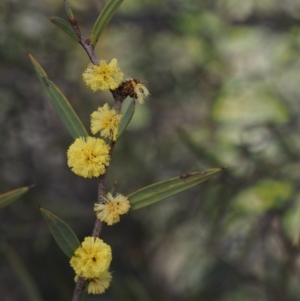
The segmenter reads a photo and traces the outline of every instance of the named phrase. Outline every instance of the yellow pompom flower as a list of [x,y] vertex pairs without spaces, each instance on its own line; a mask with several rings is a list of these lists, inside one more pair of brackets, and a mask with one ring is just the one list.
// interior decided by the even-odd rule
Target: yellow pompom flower
[[98,204],[100,203],[95,203],[94,208],[97,217],[100,221],[105,222],[109,225],[112,225],[120,221],[120,215],[124,214],[128,212],[130,207],[130,203],[128,199],[124,196],[120,194],[119,194],[115,197],[112,196],[111,193],[108,193],[106,198],[104,198],[104,203]]
[[101,294],[109,287],[112,277],[111,273],[109,271],[105,271],[96,278],[90,279],[89,282],[87,289],[88,293],[91,294]]
[[83,79],[87,86],[91,88],[94,92],[98,90],[114,90],[119,86],[123,79],[123,74],[118,66],[117,59],[112,59],[108,64],[105,60],[101,60],[99,65],[93,65],[91,62],[83,74]]
[[100,131],[102,136],[105,137],[109,138],[115,141],[117,139],[118,129],[122,116],[123,115],[118,114],[115,109],[110,109],[108,104],[105,104],[103,107],[99,107],[97,111],[93,112],[91,115],[91,130],[93,134],[95,134]]
[[134,90],[137,99],[140,104],[142,104],[146,101],[144,99],[150,95],[149,91],[148,90],[143,84],[144,83],[139,82],[134,86]]
[[105,141],[99,138],[89,137],[85,138],[81,137],[77,138],[69,148],[67,152],[68,161],[67,163],[73,172],[78,175],[87,178],[98,177],[105,173],[106,168],[109,164],[110,157],[109,154],[110,148],[105,142]]
[[70,261],[70,265],[72,266],[74,270],[77,275],[86,279],[97,278],[101,274],[108,270],[110,264],[112,259],[112,254],[110,246],[105,243],[101,239],[94,237],[86,237],[80,246],[76,250]]

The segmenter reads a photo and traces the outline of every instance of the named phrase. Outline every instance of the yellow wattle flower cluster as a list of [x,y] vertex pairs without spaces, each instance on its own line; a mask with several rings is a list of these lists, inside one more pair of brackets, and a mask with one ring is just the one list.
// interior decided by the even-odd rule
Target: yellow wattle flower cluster
[[111,193],[108,193],[103,203],[95,203],[94,206],[94,210],[98,219],[103,222],[105,222],[109,225],[112,225],[120,221],[120,215],[124,214],[128,212],[130,208],[130,203],[128,199],[124,196],[120,194],[118,194],[114,198]]
[[97,111],[93,112],[91,115],[91,130],[93,134],[100,132],[102,137],[105,137],[110,139],[114,141],[118,140],[117,139],[118,130],[122,115],[118,114],[115,109],[110,109],[108,104],[104,104],[104,106],[103,107],[99,107]]
[[112,254],[110,246],[105,243],[97,237],[86,237],[82,243],[80,247],[75,250],[74,254],[70,260],[70,264],[73,268],[76,274],[75,281],[77,281],[79,276],[88,281],[88,293],[96,294],[100,294],[104,292],[108,287],[112,278],[111,274],[108,270],[112,259]]
[[99,65],[93,65],[91,62],[83,74],[83,79],[87,86],[91,88],[94,92],[100,90],[113,90],[117,88],[121,84],[124,75],[121,71],[119,67],[116,59],[114,58],[108,63],[104,60],[100,61]]
[[69,148],[67,152],[68,161],[67,162],[68,165],[74,173],[85,178],[98,177],[106,172],[106,168],[109,164],[110,158],[109,152],[110,148],[105,141],[99,138],[89,137],[85,138],[79,137],[81,138],[77,138]]
[[136,83],[136,85],[134,87],[134,91],[137,99],[140,104],[146,103],[145,102],[145,98],[149,96],[150,94],[147,88],[140,82],[141,83]]
[[112,279],[112,276],[110,272],[108,271],[103,272],[100,276],[96,278],[90,279],[87,289],[88,293],[91,294],[102,294],[109,286]]

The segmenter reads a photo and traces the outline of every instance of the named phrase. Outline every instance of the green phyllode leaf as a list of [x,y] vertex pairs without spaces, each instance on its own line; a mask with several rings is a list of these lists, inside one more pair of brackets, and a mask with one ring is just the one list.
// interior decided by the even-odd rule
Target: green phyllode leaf
[[132,118],[135,111],[135,107],[136,103],[134,99],[130,102],[130,103],[125,112],[123,116],[122,117],[118,130],[118,133],[117,138],[118,140],[128,126]]
[[92,30],[91,37],[91,44],[95,47],[103,31],[106,27],[112,17],[124,0],[110,0],[101,12],[94,25]]
[[64,7],[70,20],[74,19],[75,18],[73,13],[70,7],[66,1],[67,0],[63,0]]
[[74,30],[70,24],[65,20],[59,17],[49,17],[48,20],[64,31],[66,33],[73,39],[77,42],[81,41],[80,40],[74,31]]
[[48,225],[49,229],[58,245],[65,254],[70,258],[72,257],[75,251],[80,245],[80,243],[77,237],[70,227],[66,223],[56,216],[49,211],[44,209],[40,207],[41,212]]
[[19,198],[28,191],[30,187],[22,187],[5,193],[4,194],[0,194],[0,209],[7,206]]
[[67,129],[70,133],[74,139],[81,137],[87,137],[88,135],[86,130],[81,121],[64,95],[63,94],[52,81],[50,81],[42,67],[40,65],[30,53],[29,57],[32,63],[40,81],[48,96],[55,109],[59,115]]
[[154,203],[165,199],[197,185],[207,180],[213,176],[224,170],[224,168],[216,168],[212,169],[209,169],[203,172],[195,172],[183,175],[153,184],[145,187],[134,192],[127,196],[131,204],[131,210],[139,209],[150,205]]

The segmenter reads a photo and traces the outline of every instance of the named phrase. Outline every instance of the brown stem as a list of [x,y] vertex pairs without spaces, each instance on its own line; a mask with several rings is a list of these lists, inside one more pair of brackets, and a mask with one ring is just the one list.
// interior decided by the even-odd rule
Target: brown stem
[[[107,170],[106,173],[102,175],[99,177],[98,188],[98,196],[97,201],[98,203],[102,203],[104,198],[106,194],[106,178]],[[96,218],[93,231],[92,233],[92,237],[99,237],[100,234],[102,229],[103,223]]]
[[115,106],[114,107],[117,113],[119,114],[121,111],[122,104],[124,100],[127,97],[125,97],[120,93],[118,89],[114,90],[111,90],[111,92],[115,102]]
[[[73,15],[69,15],[70,20],[69,18],[70,23],[73,28],[74,31],[79,39],[79,42],[86,52],[91,62],[95,65],[99,65],[99,61],[95,55],[94,52],[94,48],[92,44],[90,43],[90,39],[84,39],[79,28],[77,20]],[[63,0],[64,4],[65,7],[67,11],[69,7],[66,1],[67,0]]]
[[79,301],[81,298],[83,293],[84,283],[84,279],[81,277],[79,277],[76,284],[73,295],[72,301]]

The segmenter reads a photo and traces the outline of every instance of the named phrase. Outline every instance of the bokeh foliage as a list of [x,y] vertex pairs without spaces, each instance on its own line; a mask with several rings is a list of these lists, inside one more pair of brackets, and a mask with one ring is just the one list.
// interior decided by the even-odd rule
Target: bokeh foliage
[[[168,200],[126,215],[118,225],[104,228],[103,239],[112,246],[114,256],[112,265],[114,281],[106,295],[86,300],[144,300],[267,301],[298,300],[300,274],[298,245],[300,224],[299,164],[300,36],[300,5],[298,0],[281,1],[261,0],[169,1],[125,0],[98,42],[96,53],[99,58],[108,59],[116,57],[125,75],[145,80],[151,94],[145,105],[137,107],[131,125],[117,144],[109,173],[110,188],[115,187],[115,191],[128,194],[146,185],[189,172],[228,165],[226,172],[199,187]],[[45,300],[70,300],[74,285],[72,271],[64,255],[55,244],[38,209],[39,205],[56,213],[70,224],[80,239],[89,234],[95,221],[91,206],[97,195],[97,181],[78,178],[66,167],[66,150],[73,141],[41,89],[27,56],[27,49],[35,56],[70,101],[88,129],[89,114],[101,104],[112,101],[110,93],[93,93],[83,85],[81,75],[88,62],[86,54],[77,44],[48,21],[47,16],[66,17],[60,0],[29,1],[5,0],[0,2],[0,142],[0,193],[24,186],[36,184],[22,199],[0,211],[1,246],[9,245],[27,268]],[[0,258],[0,291],[3,300],[30,300],[24,284],[3,252]],[[89,34],[98,15],[106,1],[69,1],[85,36]]]

